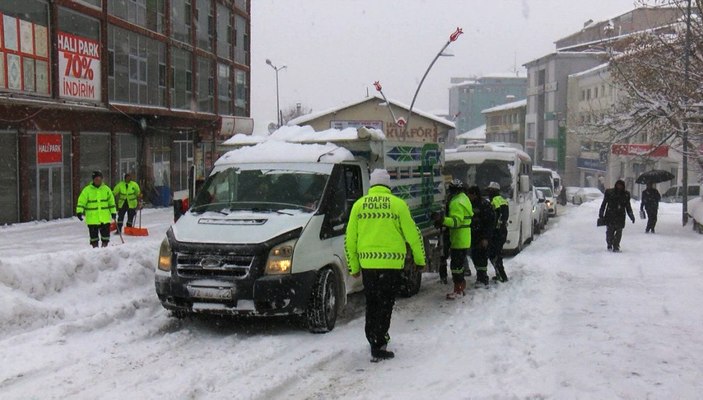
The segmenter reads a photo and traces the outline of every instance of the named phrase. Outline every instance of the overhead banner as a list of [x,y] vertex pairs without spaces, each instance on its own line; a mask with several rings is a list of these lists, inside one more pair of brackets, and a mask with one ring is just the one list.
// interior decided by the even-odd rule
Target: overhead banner
[[59,54],[59,97],[96,102],[101,101],[101,74],[100,45],[97,41],[62,32],[57,32],[57,39]]
[[37,163],[38,165],[49,164],[62,163],[63,159],[62,136],[61,134],[47,134],[41,133],[36,135],[36,147]]

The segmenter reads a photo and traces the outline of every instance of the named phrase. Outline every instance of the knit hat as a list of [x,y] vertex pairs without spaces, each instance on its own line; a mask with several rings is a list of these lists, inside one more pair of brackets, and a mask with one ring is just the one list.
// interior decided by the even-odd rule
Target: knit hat
[[390,176],[386,169],[375,169],[370,175],[370,186],[382,185],[390,188]]
[[102,172],[98,170],[92,172],[92,179],[96,179],[94,178],[98,177],[102,178],[103,176]]
[[490,183],[487,187],[487,189],[491,189],[500,190],[501,188],[499,183],[495,182],[490,182]]

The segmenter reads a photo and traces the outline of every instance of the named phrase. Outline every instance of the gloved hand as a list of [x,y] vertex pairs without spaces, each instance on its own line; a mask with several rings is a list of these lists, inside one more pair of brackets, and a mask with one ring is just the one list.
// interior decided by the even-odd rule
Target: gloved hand
[[483,248],[487,248],[488,246],[488,240],[486,239],[482,239],[480,242],[480,247]]
[[630,219],[633,224],[635,223],[635,219],[634,216],[630,216]]
[[83,221],[83,217],[84,217],[83,213],[77,213],[77,215],[76,215],[79,220],[82,221]]
[[431,218],[434,222],[434,226],[439,229],[443,226],[443,222],[444,218],[443,213],[439,212],[434,212],[431,214]]
[[111,214],[111,216],[112,220],[116,220],[116,214]]

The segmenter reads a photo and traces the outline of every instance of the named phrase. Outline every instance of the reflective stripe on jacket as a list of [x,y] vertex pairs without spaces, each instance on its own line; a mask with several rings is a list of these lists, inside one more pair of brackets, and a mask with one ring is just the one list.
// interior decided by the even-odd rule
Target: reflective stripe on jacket
[[403,200],[391,194],[390,189],[384,186],[372,186],[367,195],[357,200],[352,208],[346,230],[345,243],[345,250],[348,267],[351,274],[356,274],[362,269],[402,269],[405,263],[406,249],[406,243],[410,245],[415,264],[419,266],[425,266],[425,253],[422,235],[413,220],[408,206]]
[[116,213],[116,207],[113,193],[107,185],[103,183],[100,187],[96,187],[91,183],[82,190],[78,198],[76,209],[76,213],[81,213],[85,215],[85,221],[87,225],[96,225],[110,223],[112,219],[111,215]]
[[474,214],[470,199],[463,193],[459,193],[450,199],[448,215],[444,218],[443,225],[450,229],[450,247],[453,249],[466,249],[470,248],[471,242],[471,220]]
[[119,199],[117,206],[118,209],[122,208],[126,200],[129,209],[135,209],[138,204],[138,200],[140,193],[140,186],[134,181],[130,181],[128,184],[124,181],[120,181],[113,189],[114,196]]

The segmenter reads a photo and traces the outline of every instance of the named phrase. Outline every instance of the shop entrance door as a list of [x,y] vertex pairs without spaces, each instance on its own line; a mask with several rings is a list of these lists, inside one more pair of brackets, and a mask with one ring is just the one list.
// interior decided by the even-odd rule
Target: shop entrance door
[[49,167],[38,167],[37,208],[37,214],[39,219],[51,220],[56,218],[60,218],[65,216],[63,193],[63,166],[51,166]]

